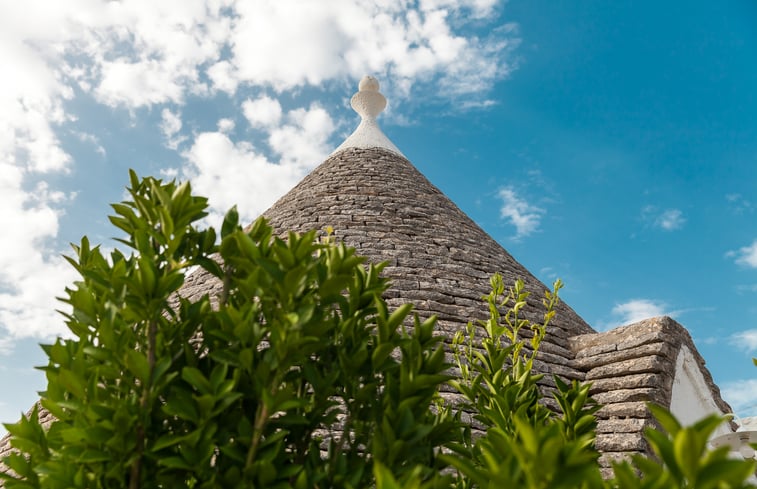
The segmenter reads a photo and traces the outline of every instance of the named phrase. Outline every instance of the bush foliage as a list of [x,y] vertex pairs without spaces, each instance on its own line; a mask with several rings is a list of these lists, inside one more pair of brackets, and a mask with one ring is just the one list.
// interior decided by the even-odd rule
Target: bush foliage
[[[709,451],[706,440],[722,420],[713,416],[685,429],[664,409],[651,407],[665,432],[649,431],[647,440],[657,456],[615,465],[615,479],[602,480],[594,447],[596,403],[589,397],[589,385],[556,380],[556,412],[544,407],[532,365],[558,299],[559,282],[544,298],[546,315],[539,325],[522,318],[527,296],[520,281],[508,287],[495,274],[487,301],[491,318],[455,335],[450,353],[455,365],[446,363],[444,341],[434,334],[435,320],[412,317],[410,304],[391,311],[381,296],[388,286],[380,265],[368,264],[350,248],[313,232],[276,237],[262,218],[243,230],[234,208],[227,213],[220,232],[196,227],[205,214],[206,199],[192,195],[190,185],[131,176],[130,201],[114,204],[110,221],[126,235],[121,241],[130,251],[105,254],[84,237],[69,260],[81,276],[62,299],[72,307],[66,318],[72,336],[43,347],[50,361],[44,368],[49,384],[39,401],[56,419],[46,430],[40,425],[36,411],[7,427],[15,452],[3,460],[14,472],[0,475],[6,488],[365,488],[702,488],[743,488],[754,463],[728,459],[724,449]],[[178,294],[188,273],[207,273],[218,279],[220,294],[190,301]],[[443,402],[442,388],[459,393],[465,402],[456,406]]]

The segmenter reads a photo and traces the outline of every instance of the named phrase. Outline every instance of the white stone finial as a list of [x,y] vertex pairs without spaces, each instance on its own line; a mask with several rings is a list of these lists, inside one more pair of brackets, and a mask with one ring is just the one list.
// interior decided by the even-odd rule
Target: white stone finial
[[352,96],[351,103],[352,108],[364,119],[368,119],[375,120],[378,115],[385,109],[387,103],[385,98],[379,91],[379,83],[376,78],[366,75],[361,80],[358,87],[359,91]]
[[379,92],[379,81],[374,77],[366,75],[359,81],[358,90],[351,99],[351,106],[361,117],[361,122],[357,129],[335,150],[333,154],[349,147],[362,148],[384,148],[403,156],[399,150],[383,133],[378,126],[376,119],[385,108],[388,100]]

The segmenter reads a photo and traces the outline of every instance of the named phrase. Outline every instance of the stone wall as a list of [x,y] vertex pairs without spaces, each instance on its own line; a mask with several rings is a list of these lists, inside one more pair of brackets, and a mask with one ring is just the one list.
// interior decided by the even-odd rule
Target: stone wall
[[592,383],[591,394],[603,407],[598,413],[597,447],[603,454],[600,461],[607,476],[611,461],[637,453],[648,453],[648,447],[643,438],[643,431],[649,427],[657,427],[646,404],[650,402],[669,408],[679,352],[685,346],[693,355],[715,405],[723,413],[730,413],[730,408],[723,400],[692,340],[687,330],[669,317],[656,317],[605,332],[581,335],[571,338],[571,348],[575,353],[574,368],[584,372],[586,381]]

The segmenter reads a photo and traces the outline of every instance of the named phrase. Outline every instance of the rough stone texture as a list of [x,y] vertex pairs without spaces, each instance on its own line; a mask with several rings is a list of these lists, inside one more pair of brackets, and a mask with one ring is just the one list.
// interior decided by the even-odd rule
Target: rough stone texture
[[[264,214],[278,232],[334,229],[335,235],[373,262],[388,261],[385,273],[394,284],[385,296],[392,306],[411,301],[420,316],[439,315],[438,330],[449,339],[469,321],[486,318],[487,310],[480,298],[489,291],[489,277],[496,272],[502,273],[507,284],[520,277],[530,292],[531,320],[541,320],[543,285],[434,186],[403,157],[384,148],[348,148],[333,154]],[[717,403],[726,412],[730,412],[685,329],[670,318],[654,318],[598,334],[566,304],[561,303],[535,364],[537,371],[547,374],[541,383],[548,392],[554,385],[551,375],[592,382],[592,394],[605,405],[598,413],[598,447],[603,453],[600,462],[604,475],[610,475],[610,462],[634,453],[647,453],[648,449],[642,438],[643,429],[654,425],[646,405],[649,400],[669,407],[677,355],[682,345],[686,345],[695,356]],[[206,273],[200,271],[188,276],[180,294],[190,299],[218,295],[222,284]],[[0,456],[9,450],[7,438],[0,441]],[[454,402],[457,395],[446,390],[442,396]]]
[[[545,287],[411,165],[406,159],[383,149],[348,149],[332,156],[265,213],[274,227],[280,230],[292,229],[300,231],[333,227],[337,238],[356,248],[371,261],[389,261],[384,273],[395,282],[388,302],[395,304],[411,301],[421,316],[436,314],[440,317],[439,330],[449,334],[453,333],[469,320],[486,318],[486,310],[479,298],[489,291],[489,278],[495,272],[503,273],[507,283],[521,277],[533,293],[531,298],[536,308],[541,308],[540,301]],[[567,337],[592,332],[591,328],[567,305],[561,304],[549,337]],[[561,358],[543,361],[565,368],[573,355],[558,343],[550,353]]]
[[[520,264],[433,185],[407,160],[394,152],[379,148],[368,149],[348,148],[330,157],[264,213],[277,232],[318,230],[322,233],[330,225],[336,238],[355,248],[372,262],[388,261],[384,274],[392,279],[392,287],[386,297],[391,306],[411,301],[420,317],[439,316],[438,330],[450,337],[469,321],[487,318],[487,310],[480,298],[490,290],[489,279],[494,272],[501,272],[507,284],[521,277],[532,294],[529,300],[535,311],[542,311],[541,299],[546,287]],[[561,302],[539,358],[540,369],[571,379],[583,379],[583,373],[574,367],[569,337],[594,332],[570,307]],[[217,293],[220,283],[201,271],[189,277],[181,295],[190,298]],[[537,321],[541,319],[538,312],[529,317]]]
[[584,373],[585,380],[592,383],[591,394],[599,402],[604,405],[598,413],[598,430],[597,448],[604,453],[600,461],[603,468],[609,470],[611,461],[636,453],[647,453],[648,448],[641,438],[644,429],[656,426],[646,404],[652,402],[666,407],[670,405],[677,358],[682,346],[687,346],[692,352],[718,406],[724,413],[731,412],[730,408],[723,400],[689,334],[682,326],[669,317],[656,317],[605,332],[580,335],[570,338],[570,345],[575,354],[573,366]]

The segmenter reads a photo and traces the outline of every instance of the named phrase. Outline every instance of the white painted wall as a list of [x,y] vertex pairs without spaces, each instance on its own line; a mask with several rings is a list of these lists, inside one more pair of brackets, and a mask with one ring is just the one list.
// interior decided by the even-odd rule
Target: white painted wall
[[[717,406],[695,359],[688,347],[682,346],[677,357],[670,410],[683,425],[689,425],[710,414],[725,414]],[[728,423],[723,423],[713,435],[713,437],[733,432]]]

